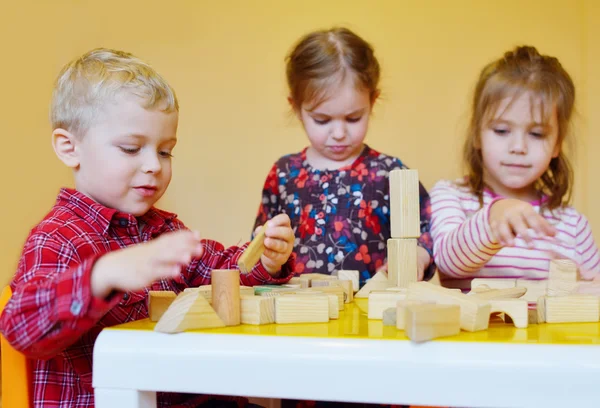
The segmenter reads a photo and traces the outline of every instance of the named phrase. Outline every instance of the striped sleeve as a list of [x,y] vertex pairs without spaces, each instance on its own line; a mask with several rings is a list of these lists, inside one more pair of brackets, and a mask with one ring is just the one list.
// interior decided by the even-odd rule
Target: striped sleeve
[[576,227],[576,249],[579,259],[579,263],[582,276],[585,279],[592,279],[600,273],[600,255],[595,241],[592,232],[591,228],[587,219],[584,215],[580,215]]
[[494,239],[488,222],[489,204],[469,218],[460,202],[471,198],[461,197],[461,193],[454,183],[447,181],[439,181],[430,192],[432,213],[431,220],[431,233],[434,243],[434,256],[435,262],[441,272],[452,277],[468,277],[479,270],[502,248]]

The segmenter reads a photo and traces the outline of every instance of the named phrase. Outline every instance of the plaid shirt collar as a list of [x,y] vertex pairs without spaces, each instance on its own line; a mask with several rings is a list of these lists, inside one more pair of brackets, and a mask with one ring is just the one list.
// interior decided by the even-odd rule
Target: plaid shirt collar
[[68,208],[83,219],[98,232],[107,237],[109,227],[112,225],[120,227],[130,227],[139,225],[140,220],[151,230],[149,232],[162,230],[165,224],[170,224],[178,215],[151,207],[149,211],[143,215],[137,218],[131,214],[125,213],[112,208],[106,207],[80,192],[76,190],[68,188],[62,188],[56,200],[56,204]]

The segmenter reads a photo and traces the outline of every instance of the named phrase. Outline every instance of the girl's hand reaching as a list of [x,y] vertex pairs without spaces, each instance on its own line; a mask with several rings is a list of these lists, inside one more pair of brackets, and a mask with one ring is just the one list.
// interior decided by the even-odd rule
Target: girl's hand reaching
[[525,240],[530,245],[533,240],[528,230],[532,230],[539,235],[552,237],[556,235],[556,229],[552,226],[539,214],[534,209],[529,203],[516,199],[507,198],[498,200],[492,204],[489,210],[489,223],[492,231],[497,240],[503,246],[514,246],[514,239],[518,236]]

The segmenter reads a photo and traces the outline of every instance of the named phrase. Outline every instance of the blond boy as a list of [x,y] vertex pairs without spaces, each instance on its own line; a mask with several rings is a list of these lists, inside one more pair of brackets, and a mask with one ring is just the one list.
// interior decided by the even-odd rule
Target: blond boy
[[[174,91],[151,66],[128,53],[105,49],[95,49],[74,60],[63,68],[55,85],[51,109],[53,147],[60,160],[73,170],[76,189],[62,189],[53,208],[31,232],[25,244],[15,277],[11,283],[13,295],[0,318],[0,330],[12,345],[32,360],[33,402],[35,407],[92,407],[94,403],[92,384],[92,351],[95,340],[102,328],[148,317],[146,298],[149,290],[171,290],[179,292],[185,288],[209,283],[212,269],[236,268],[237,261],[246,246],[225,248],[218,242],[200,239],[198,233],[187,230],[175,215],[152,207],[166,190],[171,179],[171,156],[177,140],[178,104]],[[258,265],[240,280],[245,285],[286,282],[291,276],[293,238],[289,217],[281,215],[267,223],[265,244],[267,248]],[[195,406],[209,400],[208,396],[159,394],[158,406]]]

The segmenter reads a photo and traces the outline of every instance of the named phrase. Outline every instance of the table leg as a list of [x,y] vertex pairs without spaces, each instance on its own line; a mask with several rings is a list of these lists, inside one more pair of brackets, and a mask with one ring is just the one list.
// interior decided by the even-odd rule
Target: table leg
[[150,391],[144,391],[121,389],[99,388],[95,388],[94,392],[95,398],[95,408],[111,408],[115,407],[130,408],[157,408],[156,392]]

